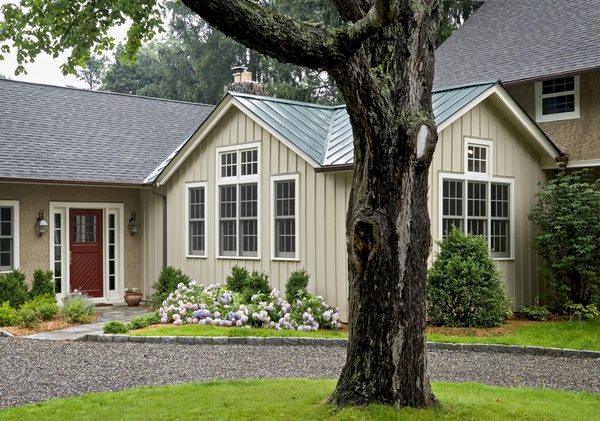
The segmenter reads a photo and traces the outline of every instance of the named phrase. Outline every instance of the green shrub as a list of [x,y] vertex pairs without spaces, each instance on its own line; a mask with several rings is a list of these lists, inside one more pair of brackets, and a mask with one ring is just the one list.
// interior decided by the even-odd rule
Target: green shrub
[[254,271],[250,274],[247,269],[236,265],[232,269],[232,274],[227,277],[226,288],[231,291],[239,294],[241,302],[248,303],[251,301],[251,297],[256,294],[267,294],[271,292],[271,289],[268,280],[268,275]]
[[0,305],[0,326],[12,326],[18,323],[18,318],[17,311],[9,305],[7,301]]
[[15,271],[3,274],[0,274],[0,302],[8,301],[13,308],[17,308],[27,301],[29,298],[29,294],[25,279],[25,275],[16,269]]
[[532,305],[534,306],[522,306],[520,309],[520,313],[527,318],[531,320],[543,321],[547,320],[551,313],[546,306]]
[[69,321],[75,323],[91,323],[93,319],[95,311],[93,302],[86,296],[80,293],[75,293],[64,297],[63,302],[62,315]]
[[27,309],[27,310],[32,309],[36,314],[38,319],[47,321],[55,317],[59,313],[59,309],[53,292],[52,294],[48,294],[40,295],[27,302],[21,306],[20,310]]
[[39,315],[32,307],[22,306],[18,311],[18,316],[19,324],[26,327],[32,328],[39,324],[40,320]]
[[128,325],[128,329],[135,330],[144,328],[150,325],[156,324],[160,323],[160,317],[158,313],[153,313],[145,315],[136,317],[131,320]]
[[184,273],[179,269],[169,266],[162,269],[157,280],[153,285],[155,293],[148,298],[149,304],[154,308],[159,308],[164,300],[168,297],[168,295],[174,291],[180,283],[182,283],[187,286],[191,280],[189,276]]
[[435,261],[428,274],[428,315],[430,322],[436,325],[464,327],[491,327],[500,325],[510,313],[507,298],[502,283],[500,275],[488,251],[487,244],[483,237],[466,235],[454,227],[445,240],[439,242],[440,250]]
[[307,289],[310,275],[304,270],[298,270],[300,271],[295,271],[290,274],[286,282],[285,289],[285,294],[287,302],[292,302],[300,292],[307,292]]
[[597,211],[600,207],[600,180],[594,180],[589,169],[568,174],[563,170],[545,185],[536,196],[538,201],[529,215],[529,219],[537,226],[539,233],[535,240],[535,246],[544,260],[547,278],[552,291],[553,307],[557,310],[564,310],[569,302],[586,305],[600,298],[600,222]]
[[34,270],[33,279],[33,283],[30,295],[32,298],[46,294],[50,294],[51,295],[55,294],[55,284],[53,278],[53,271],[47,271],[40,269]]
[[103,327],[103,331],[104,333],[113,334],[119,334],[126,333],[129,329],[128,325],[120,321],[110,321],[106,323],[105,323]]
[[231,275],[227,276],[226,281],[226,288],[232,292],[241,293],[243,292],[247,285],[247,281],[250,275],[247,269],[236,265],[232,269]]

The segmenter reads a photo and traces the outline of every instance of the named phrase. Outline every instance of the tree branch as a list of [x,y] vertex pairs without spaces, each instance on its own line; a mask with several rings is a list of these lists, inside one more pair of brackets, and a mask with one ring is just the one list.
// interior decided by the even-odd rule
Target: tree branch
[[212,25],[237,41],[255,50],[284,62],[288,62],[315,69],[329,69],[341,67],[361,46],[363,41],[372,34],[391,22],[397,15],[396,0],[376,0],[375,3],[365,15],[354,23],[341,28],[332,28],[300,22],[277,13],[250,0],[183,0],[184,4]]
[[368,11],[372,5],[369,0],[332,0],[341,17],[347,22],[355,22],[365,17]]

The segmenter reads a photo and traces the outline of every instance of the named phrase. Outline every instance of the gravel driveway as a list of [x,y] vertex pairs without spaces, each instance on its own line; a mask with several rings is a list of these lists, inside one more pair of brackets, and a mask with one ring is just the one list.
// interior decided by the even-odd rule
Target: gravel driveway
[[[345,349],[338,347],[294,346],[190,345],[76,342],[49,341],[14,338],[0,338],[0,408],[45,400],[52,397],[77,395],[90,392],[119,390],[144,385],[172,384],[216,379],[292,377],[323,378],[337,378],[345,357]],[[432,380],[470,381],[509,386],[538,386],[600,392],[600,361],[589,358],[578,359],[542,356],[443,350],[429,351],[430,372]],[[135,367],[135,370],[122,370],[126,366]]]

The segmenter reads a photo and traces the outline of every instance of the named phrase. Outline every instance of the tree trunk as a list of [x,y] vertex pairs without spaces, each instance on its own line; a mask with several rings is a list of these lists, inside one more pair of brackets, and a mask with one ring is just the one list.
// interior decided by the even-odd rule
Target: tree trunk
[[425,329],[426,323],[426,282],[427,260],[431,248],[430,227],[427,204],[428,170],[437,137],[431,110],[431,83],[433,72],[433,40],[422,30],[415,30],[414,25],[424,24],[408,14],[401,22],[387,29],[364,45],[364,49],[349,62],[347,69],[332,72],[346,100],[354,133],[355,163],[353,183],[347,218],[347,248],[349,259],[349,336],[347,359],[336,388],[330,400],[341,406],[378,402],[400,406],[424,407],[436,402],[430,386],[427,370]]
[[399,406],[425,407],[435,401],[428,380],[425,341],[426,305],[426,272],[431,243],[427,204],[428,172],[437,137],[432,115],[431,94],[435,35],[441,12],[441,0],[333,0],[346,24],[338,29],[297,22],[248,0],[183,0],[186,5],[224,32],[253,49],[281,60],[329,72],[335,79],[346,102],[354,137],[354,177],[347,219],[347,247],[349,258],[349,338],[347,360],[331,400],[340,406],[377,402]]

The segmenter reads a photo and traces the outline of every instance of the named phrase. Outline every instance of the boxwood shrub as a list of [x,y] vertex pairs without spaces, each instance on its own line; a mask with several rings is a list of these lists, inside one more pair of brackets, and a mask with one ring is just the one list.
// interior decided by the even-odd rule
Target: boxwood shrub
[[507,297],[501,280],[501,276],[488,251],[487,242],[483,237],[466,235],[454,227],[446,238],[439,243],[440,249],[435,261],[428,274],[428,316],[430,323],[440,326],[465,327],[492,327],[501,325],[510,313]]

